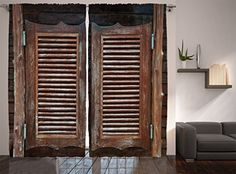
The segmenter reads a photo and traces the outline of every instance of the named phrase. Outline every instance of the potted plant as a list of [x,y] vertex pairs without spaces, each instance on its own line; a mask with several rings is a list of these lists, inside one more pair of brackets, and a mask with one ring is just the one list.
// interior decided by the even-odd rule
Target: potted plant
[[195,55],[188,55],[188,50],[187,48],[185,52],[184,49],[184,43],[182,39],[182,42],[181,51],[180,48],[178,48],[179,56],[180,61],[181,59],[182,64],[182,68],[186,68],[186,61],[188,60],[192,60],[192,57]]

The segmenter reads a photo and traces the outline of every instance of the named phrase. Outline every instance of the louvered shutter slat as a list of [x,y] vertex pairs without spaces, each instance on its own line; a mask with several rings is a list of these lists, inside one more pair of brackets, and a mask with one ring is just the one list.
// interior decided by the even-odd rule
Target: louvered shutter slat
[[77,83],[78,79],[77,74],[78,52],[79,38],[79,34],[64,34],[64,37],[59,35],[58,33],[37,33],[37,47],[38,53],[37,59],[38,61],[37,74],[38,79],[37,88],[38,93],[37,98],[37,107],[38,113],[36,123],[37,121],[37,132],[38,136],[43,135],[51,136],[64,135],[62,136],[71,135],[77,136],[77,115],[78,111],[77,96],[78,87]]
[[[104,119],[102,125],[103,129],[102,131],[104,136],[112,136],[113,134],[123,136],[129,135],[130,136],[134,135],[135,136],[139,135],[139,106],[140,108],[139,101],[140,75],[140,42],[140,35],[111,35],[109,36],[102,36],[102,55],[103,53],[102,62],[103,73],[102,82],[102,87],[103,101],[102,105],[103,111],[103,118],[106,118],[110,116],[114,118],[113,120],[109,119],[108,120]],[[137,118],[127,121],[127,113],[131,113]],[[133,100],[134,94],[136,94],[136,100]]]
[[26,146],[26,152],[33,156],[83,156],[85,153],[85,100],[86,96],[85,87],[86,85],[85,80],[86,76],[85,65],[85,24],[75,25],[71,26],[61,22],[57,25],[50,25],[36,24],[25,20],[26,38],[26,111],[27,137]]

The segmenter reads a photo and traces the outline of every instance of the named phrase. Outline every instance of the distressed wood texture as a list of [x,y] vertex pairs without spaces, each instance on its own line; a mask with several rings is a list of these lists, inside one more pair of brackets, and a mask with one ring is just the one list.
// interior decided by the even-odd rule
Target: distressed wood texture
[[35,23],[51,25],[56,25],[60,22],[62,22],[69,25],[79,25],[85,21],[86,7],[86,5],[80,4],[24,4],[23,7],[23,11],[24,19]]
[[27,144],[26,149],[27,155],[32,156],[84,156],[85,150],[85,122],[86,118],[85,109],[85,87],[86,83],[85,76],[85,23],[78,26],[70,26],[61,22],[57,25],[46,25],[38,24],[26,21],[27,46],[26,47],[26,111],[27,133]]
[[13,156],[16,157],[23,157],[24,155],[24,140],[23,133],[24,135],[25,112],[25,64],[24,49],[22,43],[23,39],[22,37],[23,27],[23,23],[22,6],[20,5],[13,5],[13,37],[14,67],[14,81],[15,79],[14,86],[15,103],[14,112],[14,145]]
[[114,5],[106,4],[91,4],[90,6],[89,4],[90,21],[95,23],[101,26],[109,26],[114,25],[117,23],[119,23],[124,26],[135,26],[144,24],[152,22],[153,16],[153,5],[151,4],[118,4]]
[[92,37],[91,41],[92,45],[92,55],[91,76],[92,76],[90,106],[90,118],[91,154],[99,156],[116,154],[114,155],[150,155],[150,141],[149,132],[151,100],[151,47],[150,43],[151,33],[151,23],[143,25],[129,27],[125,27],[118,24],[108,27],[101,27],[93,23],[92,26]]
[[163,23],[164,9],[164,5],[154,5],[153,22],[153,31],[155,39],[155,43],[153,52],[152,63],[152,120],[154,131],[154,135],[152,145],[152,156],[155,157],[160,157],[161,155],[161,144],[162,146],[161,137],[161,133],[162,125],[161,127],[162,120],[161,122],[162,114],[162,69],[163,55],[162,51],[163,33]]

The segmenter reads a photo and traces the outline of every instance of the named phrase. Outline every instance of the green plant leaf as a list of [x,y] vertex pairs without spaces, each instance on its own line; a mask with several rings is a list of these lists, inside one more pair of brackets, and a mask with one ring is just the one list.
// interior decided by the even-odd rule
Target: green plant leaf
[[183,56],[182,55],[181,50],[178,48],[179,57]]
[[192,56],[188,56],[188,60],[194,60],[191,58],[195,55],[190,55]]
[[178,47],[179,56],[179,58],[182,62],[184,59],[184,58],[180,49]]
[[181,51],[180,48],[178,48],[179,58],[181,61],[192,60],[192,57],[195,55],[188,55],[188,47],[185,52],[184,50],[184,42],[182,39]]
[[188,57],[188,49],[186,49],[185,56],[186,57]]

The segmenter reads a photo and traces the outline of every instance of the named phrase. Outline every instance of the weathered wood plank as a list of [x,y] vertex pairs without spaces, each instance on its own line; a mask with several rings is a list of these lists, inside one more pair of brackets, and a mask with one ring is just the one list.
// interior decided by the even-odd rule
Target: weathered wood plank
[[161,97],[162,89],[162,63],[163,59],[162,52],[162,48],[163,28],[163,22],[164,6],[162,5],[154,5],[153,22],[153,30],[155,38],[155,44],[153,52],[152,69],[152,121],[154,129],[154,135],[152,145],[152,156],[155,157],[160,157],[161,155],[161,146],[162,142],[161,137],[161,128],[162,108],[162,95]]
[[14,89],[15,97],[15,105],[14,112],[15,110],[14,119],[14,145],[13,156],[16,157],[23,157],[24,155],[24,143],[23,130],[25,119],[25,64],[24,49],[22,44],[23,21],[22,6],[20,5],[13,5],[13,42],[14,50],[13,48],[14,54],[14,69],[15,85]]
[[158,169],[153,162],[153,158],[145,157],[141,157],[139,160],[139,161],[141,168],[140,167],[141,173],[146,174],[162,174]]

